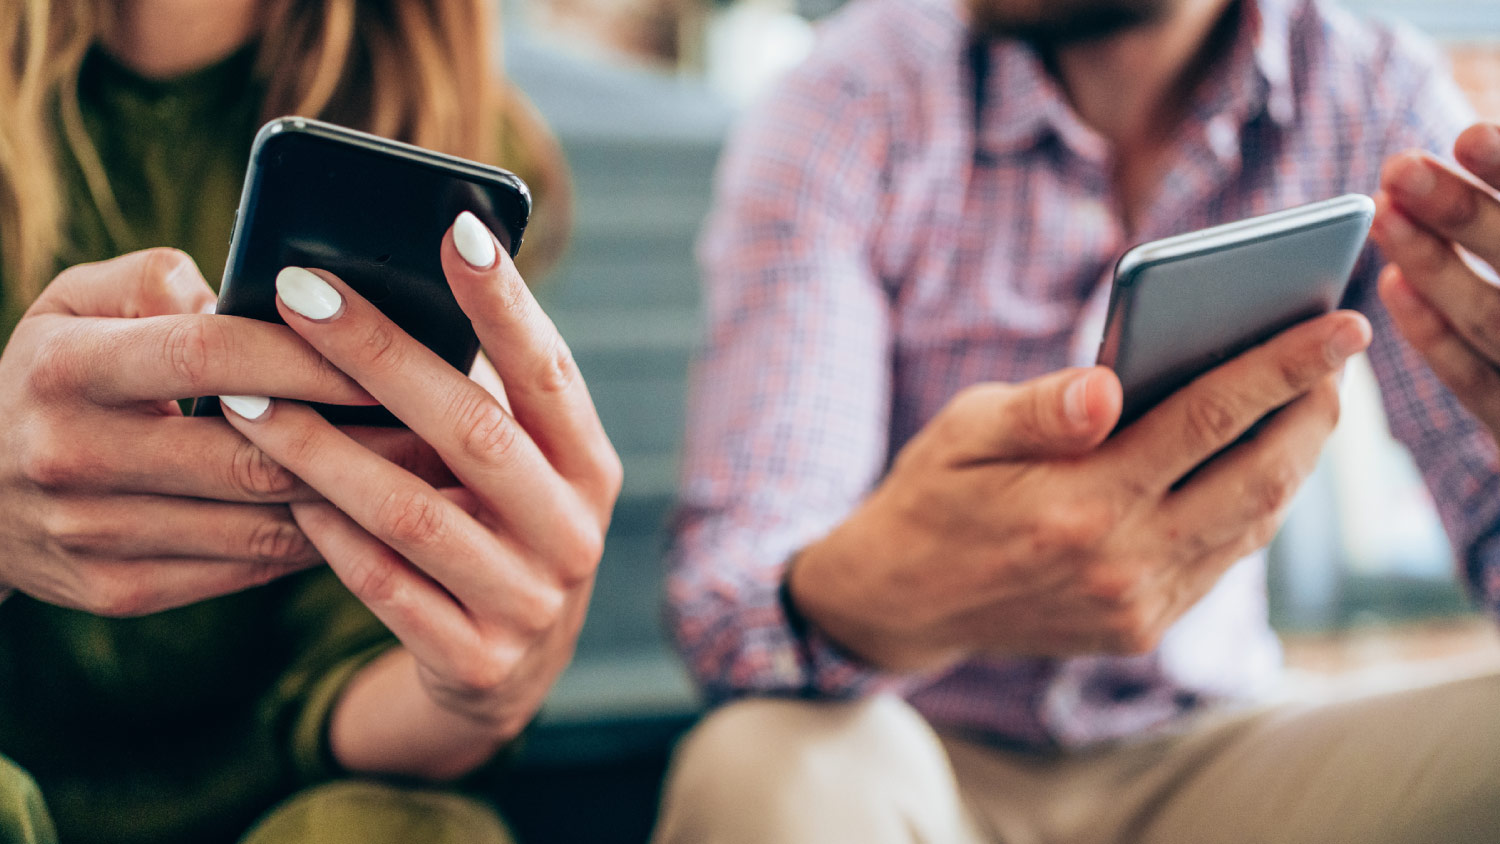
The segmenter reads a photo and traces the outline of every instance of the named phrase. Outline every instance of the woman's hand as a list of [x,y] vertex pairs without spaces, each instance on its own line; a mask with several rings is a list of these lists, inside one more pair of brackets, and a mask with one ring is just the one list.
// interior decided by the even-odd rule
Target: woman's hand
[[1456,172],[1427,154],[1412,152],[1395,157],[1384,168],[1373,235],[1391,263],[1379,279],[1379,292],[1398,329],[1425,358],[1435,373],[1500,441],[1500,289],[1496,285],[1500,261],[1500,172],[1500,125],[1481,123],[1465,131],[1455,143],[1455,156],[1468,173]]
[[[220,393],[267,393],[335,403],[371,403],[369,396],[284,326],[208,315],[215,296],[186,254],[156,248],[69,269],[48,286],[17,326],[0,361],[0,590],[18,589],[42,601],[110,616],[140,615],[247,588],[316,562],[316,556],[284,503],[316,496],[220,419],[184,418],[174,399]],[[389,435],[376,435],[377,448],[401,444]]]
[[570,353],[491,233],[466,212],[445,236],[440,251],[448,281],[499,375],[492,390],[459,373],[327,272],[288,268],[278,278],[278,308],[291,327],[434,448],[461,485],[439,489],[372,453],[300,403],[262,400],[231,404],[232,422],[246,437],[328,500],[292,505],[296,521],[342,580],[403,642],[405,650],[374,664],[352,682],[332,717],[331,744],[337,759],[349,769],[443,777],[459,775],[479,764],[526,725],[569,660],[583,620],[610,515],[621,483],[621,469]]

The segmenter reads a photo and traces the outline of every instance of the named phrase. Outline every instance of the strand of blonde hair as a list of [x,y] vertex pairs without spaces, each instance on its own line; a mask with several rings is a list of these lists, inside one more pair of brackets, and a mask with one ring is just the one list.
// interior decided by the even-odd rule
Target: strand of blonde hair
[[[488,0],[266,0],[254,76],[264,92],[263,117],[298,114],[324,119],[471,158],[493,161],[499,147],[502,109],[508,115],[503,124],[518,127],[516,142],[528,144],[524,157],[536,168],[533,179],[560,187],[554,197],[561,222],[567,218],[566,171],[555,143],[523,101],[505,94],[490,52],[493,27]],[[65,239],[65,186],[59,152],[65,147],[82,171],[86,188],[115,243],[134,244],[100,158],[85,129],[78,97],[78,76],[87,52],[110,23],[113,0],[21,0],[19,13],[0,16],[0,176],[0,273],[10,305],[20,310],[35,298],[55,270]],[[531,251],[530,263],[546,263],[556,256]]]

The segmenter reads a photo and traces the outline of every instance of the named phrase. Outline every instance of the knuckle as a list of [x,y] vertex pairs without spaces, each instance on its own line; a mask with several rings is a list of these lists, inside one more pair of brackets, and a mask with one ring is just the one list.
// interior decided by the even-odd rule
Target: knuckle
[[341,578],[351,593],[369,606],[388,607],[397,602],[400,595],[400,581],[397,567],[388,559],[381,555],[364,555],[349,565],[341,574]]
[[1091,502],[1054,504],[1043,511],[1035,526],[1034,537],[1038,550],[1059,552],[1078,551],[1089,549],[1099,544],[1114,526],[1114,517],[1105,507]]
[[622,490],[624,477],[624,469],[622,460],[614,448],[606,443],[596,463],[596,471],[598,475],[598,483],[604,494],[606,501],[612,503],[617,499]]
[[36,343],[30,366],[25,375],[25,384],[29,394],[40,397],[54,397],[68,393],[78,381],[78,364],[72,334],[65,331],[52,331],[44,334]]
[[579,525],[571,533],[562,563],[558,568],[560,586],[566,590],[571,590],[584,584],[593,576],[603,555],[605,540],[604,531],[594,526],[586,519],[573,520]]
[[532,376],[532,383],[537,391],[546,394],[556,395],[568,392],[580,380],[581,376],[574,357],[567,343],[558,335],[554,334],[550,348],[538,362]]
[[1280,528],[1281,523],[1279,517],[1269,517],[1257,521],[1247,533],[1245,546],[1239,549],[1234,556],[1238,558],[1254,552],[1266,547],[1273,541]]
[[477,389],[464,389],[454,403],[454,408],[450,418],[454,418],[459,444],[464,453],[474,459],[494,463],[502,462],[514,452],[519,440],[520,430],[504,409],[487,394]]
[[[973,438],[975,430],[991,430],[999,428],[1020,427],[1020,421],[1012,417],[1009,403],[995,403],[993,396],[997,388],[995,384],[973,384],[960,389],[922,430],[917,439],[930,442],[935,449],[943,449],[947,444],[963,442]],[[997,417],[995,410],[996,406],[1003,408]],[[902,454],[915,450],[908,448],[902,450]]]
[[963,432],[965,419],[971,412],[973,387],[967,387],[962,389],[937,413],[922,430],[897,453],[894,465],[920,461],[919,445],[941,446],[940,444],[956,442]]
[[526,638],[535,638],[551,630],[556,624],[562,613],[565,603],[565,595],[562,591],[551,589],[539,589],[520,604],[512,620],[515,628]]
[[485,693],[494,691],[505,686],[509,680],[515,668],[517,661],[508,647],[502,645],[482,646],[471,654],[466,655],[455,667],[455,681],[461,687],[469,691]]
[[1476,196],[1470,188],[1454,186],[1456,188],[1445,192],[1435,208],[1435,214],[1441,226],[1451,229],[1457,229],[1474,222],[1479,212],[1480,207]]
[[[309,424],[301,424],[294,426],[288,431],[286,440],[278,447],[287,465],[301,466],[310,465],[316,462],[324,442],[325,429],[317,420]],[[284,471],[291,472],[282,465]],[[268,454],[265,459],[271,460]]]
[[1467,333],[1474,338],[1480,348],[1487,351],[1500,351],[1500,297],[1486,288],[1485,295],[1475,305],[1467,321]]
[[1185,424],[1188,436],[1197,443],[1216,444],[1228,441],[1237,433],[1238,421],[1233,402],[1222,393],[1199,389],[1186,406]]
[[440,542],[446,529],[443,511],[436,501],[419,489],[407,487],[395,490],[387,494],[375,511],[376,524],[384,526],[384,535],[398,545],[408,547],[424,547]]
[[1139,582],[1136,576],[1130,571],[1115,566],[1100,566],[1094,568],[1085,574],[1083,584],[1085,595],[1106,607],[1116,611],[1127,610],[1132,607],[1138,594]]
[[155,247],[146,250],[141,271],[141,280],[145,289],[154,293],[170,293],[176,277],[192,263],[192,259],[183,251],[168,247]]
[[368,329],[360,342],[359,356],[366,368],[378,372],[391,372],[400,367],[402,360],[402,348],[396,327],[387,320],[376,320]]
[[294,524],[284,521],[277,520],[264,522],[254,528],[249,541],[250,557],[260,563],[283,563],[300,559],[307,555],[311,548],[310,544],[300,529]]
[[144,615],[158,609],[153,603],[153,597],[147,587],[136,579],[104,569],[95,573],[86,589],[82,602],[82,609],[93,615],[110,618],[126,618]]
[[195,388],[206,383],[206,379],[215,361],[226,357],[227,337],[218,323],[206,320],[189,320],[183,319],[170,328],[163,349],[169,370],[185,384]]
[[1290,502],[1301,482],[1301,472],[1289,462],[1284,460],[1275,462],[1251,481],[1245,493],[1245,499],[1248,503],[1253,521],[1276,517]]
[[229,467],[231,487],[254,499],[265,499],[283,496],[291,491],[297,481],[290,472],[270,458],[264,451],[247,440],[242,440],[237,446]]
[[64,447],[57,437],[49,432],[27,438],[19,448],[19,468],[23,477],[33,485],[44,490],[57,490],[74,485],[85,474],[82,465],[75,452]]
[[47,291],[57,292],[76,284],[85,283],[88,273],[86,269],[91,264],[73,264],[62,270],[56,275],[51,283],[44,290],[43,295],[49,295]]
[[41,518],[41,528],[50,546],[67,554],[85,554],[94,553],[111,547],[112,532],[105,523],[79,506],[71,503],[63,503],[51,507]]
[[1294,355],[1280,358],[1276,363],[1278,378],[1292,393],[1300,393],[1306,391],[1316,378],[1326,370],[1326,366],[1318,363],[1323,358],[1307,355]]
[[1452,256],[1452,252],[1443,242],[1434,237],[1424,235],[1412,239],[1408,246],[1408,261],[1418,277],[1440,274]]

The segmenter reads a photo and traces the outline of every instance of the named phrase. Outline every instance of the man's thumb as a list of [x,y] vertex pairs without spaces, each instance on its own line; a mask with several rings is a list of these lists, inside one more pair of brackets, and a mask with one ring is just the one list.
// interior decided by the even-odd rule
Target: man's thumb
[[1072,456],[1087,452],[1102,442],[1117,422],[1121,406],[1121,389],[1118,379],[1108,368],[1067,369],[1019,384],[987,383],[968,388],[956,395],[934,421],[934,434],[940,434],[951,463],[960,464],[1004,460],[1044,459]]

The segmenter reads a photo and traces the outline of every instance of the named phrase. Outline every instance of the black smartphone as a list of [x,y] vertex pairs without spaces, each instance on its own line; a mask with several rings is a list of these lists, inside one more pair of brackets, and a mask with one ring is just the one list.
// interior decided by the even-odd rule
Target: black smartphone
[[1098,363],[1116,370],[1125,393],[1120,428],[1129,424],[1167,396],[1210,369],[1298,323],[1336,308],[1365,243],[1375,208],[1367,196],[1352,194],[1136,246],[1124,255],[1117,266]]
[[[440,263],[440,240],[461,211],[470,211],[489,227],[513,257],[519,249],[531,209],[531,195],[523,180],[508,171],[307,118],[285,117],[266,123],[254,140],[215,313],[282,323],[275,304],[277,274],[288,265],[330,271],[375,305],[404,330],[462,372],[468,372],[479,350],[475,331],[450,290]],[[385,408],[314,405],[335,424],[400,425]],[[221,415],[217,397],[203,397],[194,404],[193,415]]]

